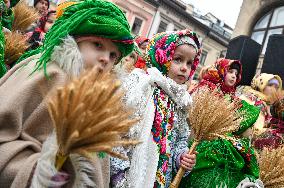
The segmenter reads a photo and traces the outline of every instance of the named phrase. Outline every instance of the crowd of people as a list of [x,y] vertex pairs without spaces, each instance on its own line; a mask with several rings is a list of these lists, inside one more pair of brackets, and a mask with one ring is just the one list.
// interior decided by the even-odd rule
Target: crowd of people
[[[265,148],[275,149],[282,147],[284,130],[283,117],[282,79],[277,75],[263,73],[254,77],[250,86],[239,86],[242,76],[242,61],[220,58],[210,66],[201,68],[197,81],[193,79],[198,67],[202,46],[196,33],[190,29],[157,33],[151,38],[131,35],[129,24],[123,12],[113,3],[103,0],[68,0],[56,6],[46,0],[35,0],[33,6],[40,16],[38,20],[30,25],[23,34],[29,46],[11,67],[5,64],[5,34],[13,31],[13,8],[19,1],[1,0],[1,32],[0,108],[0,187],[24,188],[29,187],[67,187],[162,188],[169,188],[179,168],[183,168],[185,172],[179,187],[190,188],[258,188],[266,186],[261,179],[257,154]],[[46,99],[54,95],[57,88],[62,87],[92,69],[97,70],[97,75],[109,72],[116,75],[122,83],[121,88],[125,93],[123,100],[126,108],[131,108],[134,112],[133,118],[139,119],[128,132],[122,136],[140,141],[139,145],[128,147],[116,147],[112,150],[123,154],[128,159],[122,159],[108,155],[94,154],[92,159],[85,158],[79,166],[72,158],[63,164],[63,169],[56,169],[55,153],[48,148],[57,143],[49,141],[55,139],[53,123],[49,115]],[[238,103],[235,107],[242,117],[238,129],[214,140],[202,140],[193,152],[188,152],[193,142],[193,134],[188,117],[188,109],[194,102],[192,97],[202,88],[206,88],[232,103]],[[80,168],[85,165],[89,165],[88,170]],[[9,11],[11,16],[7,16]]]

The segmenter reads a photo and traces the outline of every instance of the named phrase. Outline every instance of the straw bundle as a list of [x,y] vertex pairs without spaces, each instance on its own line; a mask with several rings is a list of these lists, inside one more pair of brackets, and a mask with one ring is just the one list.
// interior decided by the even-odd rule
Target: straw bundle
[[31,7],[28,6],[25,1],[21,0],[13,9],[14,15],[15,16],[14,21],[12,26],[12,30],[14,31],[18,31],[25,32],[32,23],[36,22],[39,18],[40,17],[38,13],[35,8]]
[[29,45],[25,36],[17,32],[14,32],[14,31],[10,33],[5,33],[5,62],[8,66],[9,65],[17,61],[19,58],[26,50],[29,46]]
[[271,113],[277,118],[281,119],[283,122],[284,118],[284,92],[283,90],[280,90],[273,92],[271,96],[269,98],[270,104],[272,104],[272,108]]
[[[198,144],[203,140],[211,140],[223,135],[227,133],[236,131],[239,127],[241,120],[242,120],[240,114],[237,113],[236,108],[236,102],[231,103],[223,97],[219,96],[215,90],[213,92],[206,87],[204,87],[197,90],[193,97],[193,104],[189,110],[188,116],[188,120],[192,130],[194,133],[194,141],[189,151],[189,154],[192,154]],[[185,169],[181,167],[178,172],[174,180],[171,185],[171,188],[177,188],[185,172]]]
[[260,168],[260,178],[261,180],[264,184],[265,188],[283,188],[284,186],[284,148],[283,146],[276,149],[272,149],[264,148],[263,150],[258,157],[259,166]]
[[119,90],[120,85],[119,81],[115,80],[113,75],[109,73],[98,73],[95,69],[85,74],[80,78],[74,80],[63,88],[58,89],[56,96],[48,101],[49,110],[56,132],[57,141],[59,148],[56,158],[56,168],[59,170],[70,153],[77,153],[90,159],[89,152],[105,152],[113,156],[121,158],[125,158],[125,157],[112,151],[113,147],[134,145],[138,143],[137,141],[127,140],[121,138],[121,135],[127,133],[130,128],[137,120],[130,119],[131,111],[124,109],[121,99],[123,95]]

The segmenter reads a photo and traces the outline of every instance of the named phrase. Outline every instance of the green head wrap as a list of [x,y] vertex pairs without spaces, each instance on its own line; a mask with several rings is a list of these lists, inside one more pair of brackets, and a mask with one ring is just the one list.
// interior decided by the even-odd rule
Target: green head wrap
[[117,6],[110,2],[102,0],[83,0],[85,1],[73,2],[66,2],[72,4],[63,9],[63,14],[57,19],[55,23],[49,31],[45,36],[45,39],[42,47],[41,47],[35,51],[31,52],[24,56],[24,58],[38,53],[42,53],[42,54],[35,70],[39,70],[43,67],[46,73],[46,67],[49,60],[54,49],[54,47],[59,45],[65,37],[69,35],[74,36],[95,36],[104,38],[111,39],[118,48],[122,55],[121,58],[127,56],[133,50],[134,46],[134,40],[130,32],[130,28],[126,18],[124,14]]

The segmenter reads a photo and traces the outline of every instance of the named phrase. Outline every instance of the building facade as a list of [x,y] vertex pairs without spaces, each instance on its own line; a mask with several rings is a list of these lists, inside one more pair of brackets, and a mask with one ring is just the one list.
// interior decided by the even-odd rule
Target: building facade
[[181,30],[186,28],[190,28],[198,34],[202,41],[202,46],[203,50],[199,69],[203,66],[212,65],[219,57],[223,57],[232,34],[233,29],[221,21],[212,14],[200,15],[195,12],[195,8],[191,5],[186,4],[179,0],[111,0],[115,3],[125,12],[131,27],[132,33],[135,35],[142,35],[150,38],[155,34],[161,32],[168,31]]
[[266,49],[268,41],[270,35],[275,34],[284,34],[284,0],[243,0],[243,4],[242,4],[239,16],[232,36],[233,38],[242,35],[250,36],[254,40],[259,43],[262,47],[258,65],[256,73],[259,73],[261,70],[263,59]]
[[134,35],[138,35],[147,36],[151,27],[156,10],[156,7],[151,4],[146,2],[142,0],[111,0],[111,1],[119,6],[123,11],[125,13],[129,23],[131,27],[131,31]]

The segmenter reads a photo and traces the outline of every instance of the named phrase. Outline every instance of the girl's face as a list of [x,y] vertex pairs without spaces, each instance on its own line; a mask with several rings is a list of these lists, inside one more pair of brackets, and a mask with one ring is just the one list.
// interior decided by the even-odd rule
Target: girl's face
[[266,96],[270,96],[279,89],[279,86],[275,84],[270,84],[266,86],[265,87],[263,91],[263,92]]
[[136,62],[135,61],[137,58],[137,56],[135,52],[132,52],[132,53],[125,57],[124,59],[125,63],[130,64],[134,66],[134,65]]
[[94,67],[95,67],[100,71],[108,71],[112,69],[114,64],[117,63],[121,55],[120,51],[119,50],[115,44],[109,39],[104,39],[96,37],[91,38],[80,41],[80,37],[78,40],[77,38],[78,44],[78,46],[83,58],[84,62],[84,68],[87,69]]
[[44,28],[44,32],[47,33],[47,31],[51,28],[54,23],[56,19],[56,15],[57,14],[53,13],[49,15],[45,25]]
[[231,69],[226,73],[225,80],[225,85],[229,87],[234,87],[236,83],[238,74],[238,70],[236,69]]
[[194,47],[190,45],[186,44],[184,44],[177,47],[174,53],[172,62],[171,63],[170,68],[168,72],[168,77],[172,79],[179,84],[184,84],[189,78],[190,73],[192,64],[194,60],[196,55],[196,51]]
[[148,42],[144,42],[139,46],[141,47],[139,47],[142,52],[142,53],[146,53],[146,49],[148,44]]

